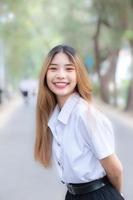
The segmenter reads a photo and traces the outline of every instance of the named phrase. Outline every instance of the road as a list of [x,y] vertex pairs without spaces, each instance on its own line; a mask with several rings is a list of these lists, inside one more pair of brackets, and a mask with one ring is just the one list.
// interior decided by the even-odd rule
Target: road
[[112,121],[113,121],[115,131],[116,141],[116,150],[119,157],[124,167],[124,193],[127,200],[133,200],[133,158],[132,154],[133,150],[133,127],[129,127],[126,123],[121,122],[118,118],[113,117]]
[[[55,168],[50,169],[46,169],[40,164],[34,160],[33,149],[34,151],[35,131],[35,101],[31,100],[30,104],[26,105],[23,102],[21,98],[14,104],[10,105],[4,114],[0,113],[0,178],[0,200],[63,200],[65,195],[66,189],[63,184],[59,182]],[[127,200],[133,200],[133,194],[132,187],[133,189],[132,176],[133,156],[131,156],[132,149],[133,133],[133,127],[129,127],[129,126],[114,115],[107,113],[113,122],[115,130],[116,140],[116,148],[118,155],[123,163],[125,176],[124,185],[124,193]]]
[[29,105],[24,105],[20,98],[20,102],[17,102],[17,105],[12,105],[12,110],[10,110],[10,116],[7,122],[3,121],[4,125],[0,129],[0,189],[0,200],[56,200],[60,200],[64,198],[65,190],[64,186],[59,182],[57,178],[55,169],[46,169],[39,164],[38,162],[34,161],[34,157],[33,153],[35,136],[35,113],[34,104],[32,103]]

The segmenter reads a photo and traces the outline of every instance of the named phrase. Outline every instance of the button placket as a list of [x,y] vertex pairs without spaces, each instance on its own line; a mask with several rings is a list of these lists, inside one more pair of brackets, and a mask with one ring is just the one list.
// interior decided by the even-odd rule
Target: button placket
[[58,124],[55,129],[56,131],[56,137],[57,135],[56,139],[57,138],[56,142],[58,151],[58,157],[57,162],[59,167],[61,171],[61,177],[63,174],[63,169],[64,171],[62,156],[63,152],[62,145],[63,133],[63,129],[62,124]]
[[62,138],[62,130],[59,124],[58,126],[56,126],[55,130],[56,128],[56,132],[57,140],[58,144],[61,144]]

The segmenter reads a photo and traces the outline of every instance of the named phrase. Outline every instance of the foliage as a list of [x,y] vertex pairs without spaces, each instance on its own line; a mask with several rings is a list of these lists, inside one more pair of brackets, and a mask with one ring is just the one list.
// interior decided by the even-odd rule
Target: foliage
[[[66,43],[74,46],[85,60],[90,54],[93,58],[93,48],[94,36],[98,19],[100,19],[102,23],[99,40],[100,46],[100,56],[101,61],[105,60],[112,51],[120,49],[125,41],[133,41],[133,13],[132,15],[133,4],[132,0],[81,0],[64,0],[60,1],[54,0],[27,0],[29,1],[23,0],[20,1],[16,0],[1,0],[0,5],[0,37],[4,44],[5,44],[6,76],[9,81],[16,84],[20,79],[26,76],[37,78],[44,58],[50,48],[60,43]],[[5,21],[2,21],[3,17]]]

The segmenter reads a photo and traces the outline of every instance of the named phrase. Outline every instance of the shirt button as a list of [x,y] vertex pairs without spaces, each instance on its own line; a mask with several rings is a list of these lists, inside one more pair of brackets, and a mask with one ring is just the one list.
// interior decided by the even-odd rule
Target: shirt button
[[61,180],[62,183],[65,184],[65,182]]
[[59,161],[58,162],[59,167],[61,165]]
[[60,146],[61,146],[60,143],[57,142],[57,145]]

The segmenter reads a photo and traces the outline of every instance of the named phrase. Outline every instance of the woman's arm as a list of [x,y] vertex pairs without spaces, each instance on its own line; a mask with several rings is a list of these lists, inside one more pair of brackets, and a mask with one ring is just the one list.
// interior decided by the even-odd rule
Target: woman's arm
[[121,193],[122,189],[123,177],[123,168],[121,163],[117,156],[114,154],[111,155],[105,158],[100,160],[101,163],[107,174],[107,176],[114,187]]

